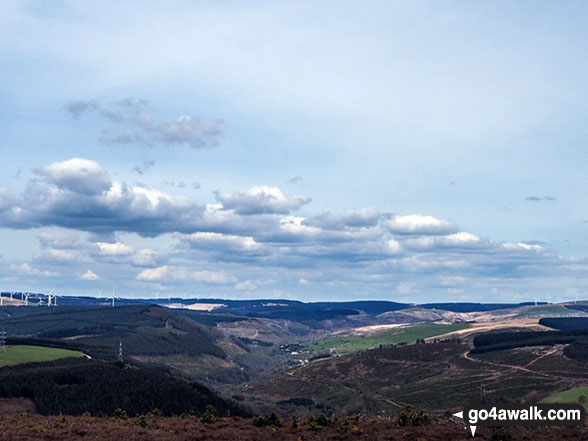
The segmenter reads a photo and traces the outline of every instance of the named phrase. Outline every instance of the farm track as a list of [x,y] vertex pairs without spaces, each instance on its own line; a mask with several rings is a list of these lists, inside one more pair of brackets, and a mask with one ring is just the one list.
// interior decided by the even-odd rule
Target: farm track
[[[480,363],[490,366],[515,370],[527,373],[546,378],[562,380],[569,381],[570,377],[559,376],[557,375],[535,371],[523,366],[512,365],[494,362],[489,361],[471,357],[469,350],[462,355],[465,359],[473,362]],[[548,355],[550,355],[555,352],[555,350],[551,352],[543,355],[534,360],[527,365],[529,365]],[[505,374],[499,375],[504,376]]]
[[560,347],[556,346],[553,350],[549,351],[526,364],[524,367],[528,368],[530,365],[535,363],[541,359],[545,357],[553,354],[556,352],[560,351],[561,349]]

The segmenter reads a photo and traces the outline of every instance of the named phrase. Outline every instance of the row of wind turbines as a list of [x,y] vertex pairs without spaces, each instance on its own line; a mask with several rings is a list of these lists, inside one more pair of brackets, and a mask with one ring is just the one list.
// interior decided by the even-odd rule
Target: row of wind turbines
[[[48,307],[53,306],[57,306],[57,298],[62,297],[57,294],[54,288],[47,294],[40,293],[22,292],[10,292],[9,297],[5,297],[0,294],[0,306],[4,306],[4,301],[10,298],[10,305],[12,305],[14,299],[20,297],[20,299],[24,304],[24,306],[38,306],[47,305]],[[45,296],[45,299],[42,297]]]
[[[8,297],[4,297],[0,292],[0,307],[4,305],[5,300],[11,299],[9,305],[13,305],[14,298],[20,299],[24,306],[43,306],[45,305],[49,307],[54,306],[54,307],[58,306],[57,301],[58,298],[62,298],[62,296],[58,295],[55,288],[53,288],[46,294],[42,293],[18,292],[10,291]],[[114,295],[114,290],[113,288],[111,296],[105,298],[114,308],[116,300],[121,300],[120,298]],[[98,290],[98,297],[102,299],[102,293]]]

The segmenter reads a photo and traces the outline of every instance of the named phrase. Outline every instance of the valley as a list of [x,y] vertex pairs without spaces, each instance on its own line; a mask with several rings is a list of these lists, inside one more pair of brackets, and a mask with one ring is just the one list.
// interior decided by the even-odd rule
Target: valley
[[[411,406],[425,412],[438,423],[473,399],[499,403],[551,400],[576,400],[588,377],[588,366],[582,356],[588,333],[588,315],[581,305],[481,305],[459,304],[434,307],[371,302],[348,304],[301,304],[297,302],[246,301],[222,303],[209,299],[199,302],[216,308],[200,306],[165,308],[166,303],[133,302],[115,307],[92,303],[86,298],[80,306],[69,299],[70,304],[53,308],[5,306],[0,309],[0,326],[7,331],[7,350],[2,356],[20,365],[0,367],[0,400],[33,400],[35,413],[46,415],[64,414],[103,417],[122,411],[131,418],[155,412],[164,415],[202,415],[210,404],[221,415],[261,415],[274,413],[286,421],[296,417],[303,421],[321,414],[331,418],[376,418],[384,426]],[[45,357],[24,357],[23,353],[46,352]],[[112,424],[100,418],[96,424]],[[117,426],[113,431],[128,430]],[[312,432],[304,439],[314,439]],[[118,359],[121,347],[123,362]]]

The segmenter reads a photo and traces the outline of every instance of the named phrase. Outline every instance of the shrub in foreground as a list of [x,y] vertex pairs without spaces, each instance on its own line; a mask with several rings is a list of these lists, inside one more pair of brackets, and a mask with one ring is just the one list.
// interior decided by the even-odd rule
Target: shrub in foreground
[[256,427],[273,427],[277,428],[283,426],[280,420],[274,412],[268,415],[260,416],[254,418],[253,423]]
[[424,426],[430,424],[431,418],[429,414],[423,411],[417,412],[412,405],[408,405],[400,414],[397,420],[397,426]]
[[214,423],[218,421],[219,417],[218,419],[217,411],[215,407],[211,405],[207,405],[206,407],[206,411],[205,412],[200,419],[202,423],[209,424]]

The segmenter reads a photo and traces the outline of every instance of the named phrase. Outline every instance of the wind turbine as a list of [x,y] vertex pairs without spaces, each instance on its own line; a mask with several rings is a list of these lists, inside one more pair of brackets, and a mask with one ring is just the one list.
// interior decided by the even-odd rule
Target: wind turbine
[[47,305],[49,308],[52,304],[53,298],[55,291],[55,290],[53,287],[47,295]]
[[120,298],[115,296],[114,293],[114,287],[112,290],[112,295],[105,300],[111,300],[112,302],[112,307],[116,306],[115,305],[115,299],[118,300],[120,300]]
[[39,297],[38,299],[38,303],[34,306],[40,306],[44,304],[44,302],[42,298],[43,297]]
[[47,295],[47,304],[49,308],[53,303],[53,306],[57,306],[57,298],[59,297],[56,292],[55,288],[53,288]]
[[24,293],[23,291],[22,296],[22,300],[24,300],[25,304],[25,306],[28,306],[29,304],[28,300],[29,298],[30,293]]

